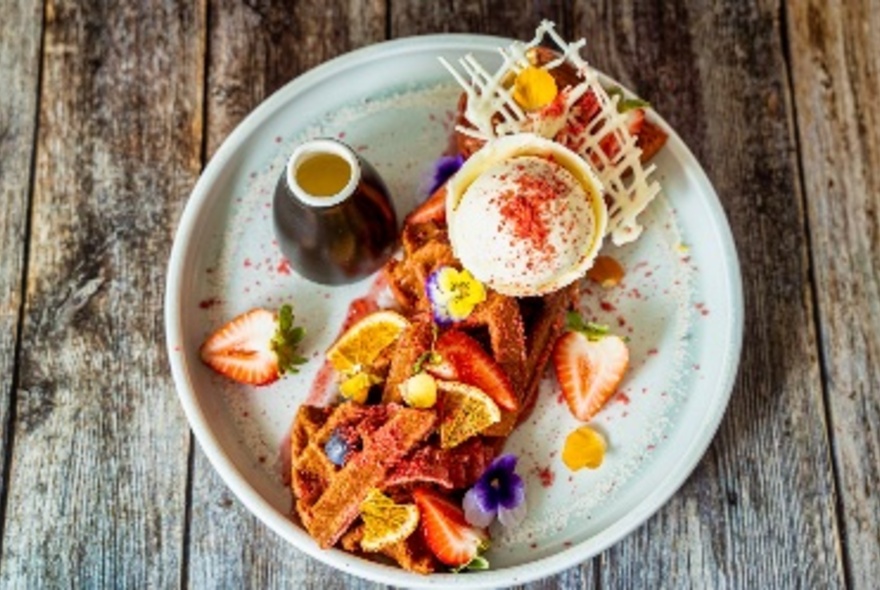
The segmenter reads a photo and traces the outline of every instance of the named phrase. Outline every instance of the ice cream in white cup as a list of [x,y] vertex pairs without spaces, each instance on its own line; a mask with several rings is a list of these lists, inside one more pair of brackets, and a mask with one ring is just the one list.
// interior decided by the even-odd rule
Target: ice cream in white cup
[[455,255],[474,277],[501,294],[520,297],[544,295],[562,288],[581,278],[592,265],[603,241],[608,221],[602,185],[592,168],[577,154],[560,144],[533,134],[515,134],[491,141],[469,158],[447,185],[446,212],[450,241]]

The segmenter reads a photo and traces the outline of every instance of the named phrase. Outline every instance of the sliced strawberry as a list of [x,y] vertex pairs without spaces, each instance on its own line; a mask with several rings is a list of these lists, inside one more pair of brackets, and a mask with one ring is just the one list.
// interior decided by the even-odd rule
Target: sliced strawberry
[[644,120],[637,135],[638,144],[642,151],[641,161],[648,161],[659,152],[666,143],[668,139],[668,134],[655,123],[648,120]]
[[635,136],[639,135],[645,123],[645,108],[635,108],[626,112],[627,118],[627,126],[630,133]]
[[624,341],[617,336],[607,335],[592,341],[582,332],[570,331],[558,338],[553,351],[553,362],[557,378],[569,407],[576,418],[585,421],[590,420],[616,391],[626,371],[629,360],[629,351]]
[[420,513],[420,526],[428,547],[439,560],[448,566],[457,567],[465,565],[472,561],[487,544],[488,536],[484,530],[470,526],[465,519],[462,508],[438,493],[426,488],[418,488],[413,491],[413,496]]
[[446,188],[445,185],[438,189],[423,203],[408,215],[404,225],[425,223],[431,221],[445,221]]
[[440,371],[429,369],[441,378],[452,379],[476,387],[486,393],[501,408],[515,412],[519,407],[519,400],[507,375],[494,359],[486,353],[478,342],[464,333],[456,330],[449,330],[440,336],[435,345],[435,351],[441,356]]
[[287,371],[297,372],[295,365],[303,363],[306,359],[300,357],[296,349],[304,333],[303,329],[293,326],[293,316],[290,306],[284,305],[278,315],[264,309],[254,309],[236,317],[211,335],[200,348],[201,359],[214,370],[235,381],[246,384],[261,385],[272,383]]

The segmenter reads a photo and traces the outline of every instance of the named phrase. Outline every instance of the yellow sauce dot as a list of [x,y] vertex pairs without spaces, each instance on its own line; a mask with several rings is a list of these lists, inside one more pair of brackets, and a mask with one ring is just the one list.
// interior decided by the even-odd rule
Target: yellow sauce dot
[[552,102],[556,97],[558,93],[557,85],[552,75],[545,70],[533,67],[527,67],[518,74],[514,83],[513,98],[525,111],[533,111],[541,109]]
[[588,426],[583,426],[570,433],[566,439],[562,453],[562,459],[564,464],[573,471],[586,467],[592,469],[598,468],[603,462],[606,449],[606,443],[604,438],[599,432]]

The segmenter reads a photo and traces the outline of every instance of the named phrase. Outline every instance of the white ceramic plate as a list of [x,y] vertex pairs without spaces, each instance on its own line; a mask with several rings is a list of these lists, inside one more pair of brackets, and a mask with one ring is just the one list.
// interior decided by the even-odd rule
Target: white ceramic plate
[[[167,343],[173,375],[183,407],[199,443],[228,486],[254,514],[299,549],[343,571],[384,583],[415,587],[447,586],[452,574],[420,576],[334,550],[322,551],[291,518],[291,498],[282,474],[289,427],[299,405],[306,399],[324,351],[336,336],[350,301],[368,291],[372,280],[334,289],[303,280],[285,263],[272,237],[271,194],[292,147],[308,137],[340,137],[376,166],[392,190],[400,217],[423,198],[433,163],[446,147],[458,91],[436,59],[442,55],[452,60],[470,51],[491,67],[498,65],[497,48],[509,42],[492,36],[448,35],[406,39],[372,46],[335,59],[294,80],[260,106],[230,135],[205,170],[188,202],[172,250],[166,292]],[[601,469],[571,472],[561,463],[560,452],[565,436],[578,425],[558,396],[558,385],[547,377],[534,413],[511,437],[506,449],[520,456],[518,471],[526,478],[529,519],[511,533],[493,529],[490,571],[455,575],[455,585],[465,588],[492,587],[528,582],[580,563],[621,539],[658,509],[686,479],[709,444],[726,407],[739,358],[743,316],[739,270],[731,235],[715,192],[692,154],[670,130],[670,141],[655,160],[665,193],[640,217],[647,230],[635,245],[605,249],[628,268],[624,285],[607,291],[585,283],[581,309],[589,316],[630,337],[631,368],[620,392],[593,422],[606,436],[610,447]],[[212,373],[198,359],[198,347],[208,333],[235,315],[257,306],[275,307],[289,301],[309,333],[304,345],[312,359],[300,374],[263,388],[237,386]]]

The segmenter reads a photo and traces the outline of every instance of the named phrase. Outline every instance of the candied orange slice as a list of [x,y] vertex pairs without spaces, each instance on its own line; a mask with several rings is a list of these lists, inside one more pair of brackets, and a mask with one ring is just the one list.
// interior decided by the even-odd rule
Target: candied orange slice
[[601,255],[596,258],[593,265],[587,272],[587,277],[591,280],[606,288],[610,288],[619,284],[624,277],[625,271],[622,265],[615,259],[609,256]]
[[606,442],[603,436],[597,431],[589,426],[583,426],[571,432],[566,439],[562,453],[563,463],[570,469],[575,471],[585,467],[592,469],[598,468],[603,462],[606,449]]
[[437,381],[438,390],[443,394],[442,401],[442,415],[440,427],[441,447],[445,449],[453,448],[501,420],[501,412],[497,405],[488,395],[478,388],[462,383],[454,381]]
[[360,320],[344,333],[330,348],[326,354],[327,359],[337,371],[347,374],[354,374],[371,365],[385,348],[394,342],[409,324],[406,318],[396,312],[384,310],[373,313]]
[[420,514],[415,504],[398,504],[373,487],[360,506],[361,517],[364,523],[364,534],[360,545],[365,551],[374,552],[405,539],[415,531],[419,523]]

